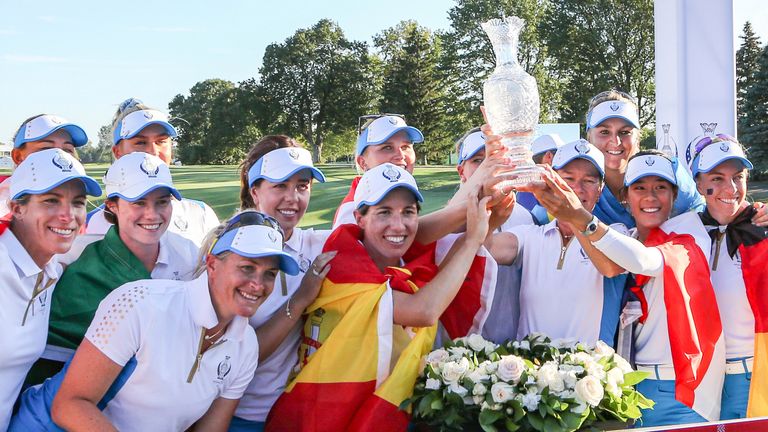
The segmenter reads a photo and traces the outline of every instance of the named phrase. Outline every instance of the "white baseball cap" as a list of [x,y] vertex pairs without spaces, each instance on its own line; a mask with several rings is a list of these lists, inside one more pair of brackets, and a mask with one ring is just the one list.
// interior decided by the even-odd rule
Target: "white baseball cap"
[[720,164],[728,160],[736,159],[742,162],[745,167],[750,170],[753,169],[752,163],[747,159],[741,146],[738,142],[725,140],[713,140],[710,144],[706,145],[698,154],[694,159],[691,168],[693,178],[699,173],[706,173],[710,171]]
[[161,125],[169,136],[173,138],[178,135],[176,129],[170,124],[168,115],[159,111],[151,109],[145,109],[132,112],[124,117],[117,125],[113,133],[113,146],[123,139],[129,139],[135,136],[148,126],[155,124]]
[[412,192],[419,202],[423,202],[423,197],[419,191],[415,180],[412,175],[402,168],[389,163],[384,163],[365,172],[357,186],[354,197],[355,208],[359,208],[364,205],[372,206],[377,204],[391,191],[396,188],[405,188]]
[[586,127],[587,130],[591,129],[598,126],[604,121],[611,118],[621,118],[635,128],[639,128],[639,118],[637,110],[633,104],[624,101],[614,100],[610,100],[601,103],[596,106],[588,113]]
[[552,160],[552,168],[556,170],[564,168],[567,164],[576,159],[585,159],[592,163],[597,169],[601,177],[604,177],[604,156],[598,148],[583,139],[580,139],[575,141],[565,144],[558,148]]
[[459,156],[458,165],[470,159],[481,150],[485,150],[485,143],[486,137],[481,131],[474,131],[465,136],[460,145],[459,150]]
[[62,129],[69,133],[73,144],[76,148],[85,145],[88,141],[85,131],[79,126],[61,117],[54,115],[46,114],[34,118],[28,121],[21,126],[14,139],[14,148],[19,148],[25,143],[41,140],[55,132]]
[[107,198],[118,197],[130,202],[140,199],[150,192],[160,188],[166,188],[176,198],[180,200],[182,196],[173,184],[169,167],[159,157],[141,152],[133,152],[120,157],[111,165],[103,179],[106,188]]
[[82,164],[71,155],[60,149],[47,149],[30,154],[15,170],[10,178],[10,188],[9,193],[10,199],[14,200],[25,194],[31,194],[36,195],[45,193],[70,180],[79,179],[83,182],[87,194],[99,197],[102,192],[98,183],[86,174]]
[[545,134],[538,137],[532,142],[531,149],[532,155],[535,156],[550,151],[554,152],[564,145],[564,143],[558,134]]
[[628,163],[624,181],[625,186],[629,186],[640,179],[645,177],[652,176],[660,177],[676,185],[677,184],[674,165],[672,161],[664,156],[652,154],[633,157]]
[[308,150],[297,147],[287,147],[273,150],[267,153],[259,159],[256,162],[248,171],[248,183],[251,187],[255,181],[259,179],[265,179],[273,183],[283,182],[301,170],[309,170],[314,178],[321,182],[325,182],[325,178],[321,171],[314,167],[311,154]]
[[249,258],[257,258],[271,256],[278,256],[280,261],[279,268],[289,275],[297,275],[299,271],[299,266],[296,260],[289,254],[283,251],[283,236],[278,221],[262,213],[250,209],[237,214],[228,221],[224,231],[220,234],[211,248],[210,254],[217,255],[226,251],[230,251],[238,255]]
[[359,135],[356,149],[357,155],[361,155],[367,146],[374,145],[378,145],[383,143],[393,135],[402,130],[406,131],[411,142],[416,143],[422,142],[424,138],[420,130],[407,125],[403,118],[395,115],[384,115],[371,122]]

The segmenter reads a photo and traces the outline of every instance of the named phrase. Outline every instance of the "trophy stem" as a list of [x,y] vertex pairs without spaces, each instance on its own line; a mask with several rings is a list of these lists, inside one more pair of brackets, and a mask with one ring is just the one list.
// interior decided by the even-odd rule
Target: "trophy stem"
[[542,168],[534,164],[530,147],[531,133],[523,136],[509,137],[502,138],[501,142],[507,149],[505,155],[515,167],[515,168],[503,174],[515,176],[514,178],[500,183],[500,187],[509,186],[516,187],[539,181],[544,172]]

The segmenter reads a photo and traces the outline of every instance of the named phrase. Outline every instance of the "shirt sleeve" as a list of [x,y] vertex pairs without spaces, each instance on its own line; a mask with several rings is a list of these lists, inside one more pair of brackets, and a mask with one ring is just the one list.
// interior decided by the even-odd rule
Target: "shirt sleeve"
[[506,232],[514,235],[517,239],[517,254],[515,259],[515,263],[519,263],[524,251],[524,247],[525,243],[531,232],[540,229],[540,226],[534,225],[519,225],[510,228]]
[[220,396],[226,399],[240,399],[252,380],[258,364],[258,358],[259,348],[254,329],[250,327],[247,330],[249,333],[242,345],[243,347],[243,360],[240,366],[238,375],[233,379],[229,385],[224,388]]
[[124,366],[138,350],[140,345],[140,305],[148,300],[149,295],[147,287],[130,283],[122,286],[112,292],[101,302],[85,336],[91,343],[105,355],[120,366]]
[[660,276],[663,272],[663,258],[661,252],[657,249],[653,247],[647,247],[637,240],[621,233],[611,227],[602,238],[591,243],[615,263],[631,273],[652,276]]
[[205,233],[209,232],[218,226],[220,222],[217,215],[211,207],[205,203],[203,203],[204,211],[204,223]]

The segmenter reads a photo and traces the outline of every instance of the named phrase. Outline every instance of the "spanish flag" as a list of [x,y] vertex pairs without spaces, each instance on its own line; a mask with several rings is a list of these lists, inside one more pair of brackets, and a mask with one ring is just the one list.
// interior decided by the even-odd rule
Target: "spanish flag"
[[352,181],[350,188],[346,196],[342,200],[335,213],[332,225],[334,229],[340,225],[352,222],[348,220],[343,219],[349,219],[349,215],[353,214],[355,208],[354,205],[354,196],[358,185],[362,177],[363,176],[356,176]]
[[[409,419],[408,413],[398,410],[399,405],[410,396],[421,368],[421,360],[432,348],[436,333],[436,326],[425,328],[406,328],[394,324],[392,290],[413,293],[432,279],[438,270],[436,263],[437,246],[416,246],[406,254],[406,265],[401,268],[389,267],[383,275],[369,257],[361,242],[361,232],[357,225],[339,226],[330,236],[323,251],[337,250],[338,254],[331,263],[331,270],[323,283],[319,296],[308,309],[299,356],[300,370],[273,407],[267,420],[266,431],[324,431],[363,430],[406,431]],[[456,313],[445,312],[455,323],[454,329],[471,328],[474,316],[455,317],[475,308],[458,308]]]
[[[658,228],[651,231],[644,245],[657,248],[663,256],[664,299],[673,365],[675,372],[675,398],[709,421],[719,420],[721,395],[724,378],[725,356],[725,345],[717,302],[710,278],[708,260],[691,235],[664,231]],[[641,290],[634,288],[634,292],[639,295],[643,310],[647,312],[647,304]],[[649,281],[649,276],[638,275],[635,280],[640,287]]]
[[747,417],[761,417],[768,416],[768,291],[768,268],[768,238],[751,245],[743,244],[739,246],[739,251],[742,261],[742,272],[749,302],[754,314],[755,322],[754,357],[747,413]]

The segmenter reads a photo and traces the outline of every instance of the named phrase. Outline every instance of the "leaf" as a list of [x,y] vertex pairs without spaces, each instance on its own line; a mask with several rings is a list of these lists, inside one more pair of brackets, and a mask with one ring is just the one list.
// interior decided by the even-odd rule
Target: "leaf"
[[485,410],[480,413],[479,417],[479,421],[480,425],[492,425],[504,416],[503,412],[499,411],[489,410]]
[[526,418],[530,424],[534,429],[539,431],[543,431],[544,424],[544,420],[536,414],[534,413],[529,413],[527,417]]
[[633,386],[647,378],[650,374],[648,372],[634,371],[624,375],[624,381],[623,386]]
[[505,427],[507,431],[512,432],[517,431],[521,426],[511,419],[507,418],[505,421]]
[[430,404],[430,408],[437,411],[442,409],[443,407],[443,402],[441,398],[435,398]]

